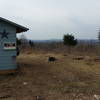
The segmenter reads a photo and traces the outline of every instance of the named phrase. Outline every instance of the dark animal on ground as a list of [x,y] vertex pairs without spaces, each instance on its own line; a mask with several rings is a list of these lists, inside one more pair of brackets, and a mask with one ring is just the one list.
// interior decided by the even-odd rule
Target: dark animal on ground
[[72,59],[77,60],[84,60],[84,57],[82,56],[78,56],[80,57],[75,57]]
[[50,57],[49,56],[48,61],[53,62],[57,60],[55,57]]
[[64,56],[69,56],[66,54],[64,54]]
[[97,57],[95,58],[94,59],[95,62],[100,62],[100,57]]

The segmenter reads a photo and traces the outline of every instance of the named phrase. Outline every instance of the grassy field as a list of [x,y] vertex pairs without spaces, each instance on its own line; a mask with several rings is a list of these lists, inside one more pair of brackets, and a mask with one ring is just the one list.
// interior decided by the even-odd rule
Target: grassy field
[[[19,56],[17,60],[19,68],[17,73],[13,75],[12,74],[3,76],[0,76],[0,97],[9,97],[13,98],[13,100],[56,100],[100,100],[95,98],[96,95],[99,99],[100,91],[100,61],[98,61],[94,60],[98,57],[94,56],[84,56],[82,60],[79,60],[73,59],[78,57],[78,54],[77,56],[73,55],[67,55],[62,53],[56,54],[58,53],[29,53],[25,54],[22,54]],[[49,62],[48,59],[49,56],[52,56],[57,58],[57,61],[53,62]]]

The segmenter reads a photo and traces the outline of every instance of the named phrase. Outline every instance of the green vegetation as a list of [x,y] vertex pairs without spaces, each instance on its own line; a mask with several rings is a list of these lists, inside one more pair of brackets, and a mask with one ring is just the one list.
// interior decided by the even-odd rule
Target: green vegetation
[[71,51],[71,47],[76,46],[78,42],[77,43],[77,39],[74,39],[76,38],[72,35],[69,34],[65,35],[64,34],[63,41],[64,45],[68,46],[69,50],[70,53]]

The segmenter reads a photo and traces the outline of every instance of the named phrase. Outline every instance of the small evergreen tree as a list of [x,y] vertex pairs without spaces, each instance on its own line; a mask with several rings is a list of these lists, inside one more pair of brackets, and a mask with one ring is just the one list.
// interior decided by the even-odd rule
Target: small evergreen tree
[[98,39],[100,42],[100,31],[99,29],[98,35]]
[[29,39],[29,44],[32,49],[34,46],[34,42],[30,40]]
[[17,44],[18,46],[21,45],[21,40],[17,38]]
[[20,53],[20,51],[19,46],[21,45],[21,41],[17,38],[16,40],[17,44],[16,49],[17,53],[17,57]]
[[78,42],[77,43],[77,39],[74,39],[76,38],[72,35],[68,34],[66,35],[64,35],[63,40],[64,45],[68,46],[68,52],[71,53],[71,47],[76,46]]

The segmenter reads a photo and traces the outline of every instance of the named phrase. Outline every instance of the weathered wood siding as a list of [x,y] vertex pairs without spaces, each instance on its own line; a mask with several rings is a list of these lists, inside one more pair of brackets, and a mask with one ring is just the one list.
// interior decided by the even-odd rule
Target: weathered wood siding
[[0,21],[0,32],[3,32],[5,29],[8,33],[9,31],[8,38],[9,39],[5,38],[1,39],[1,34],[0,37],[0,70],[4,70],[8,69],[6,70],[12,69],[16,69],[17,65],[16,67],[16,59],[14,59],[14,56],[16,56],[16,50],[4,50],[4,43],[7,42],[16,42],[16,28],[13,26],[7,23],[3,22]]

